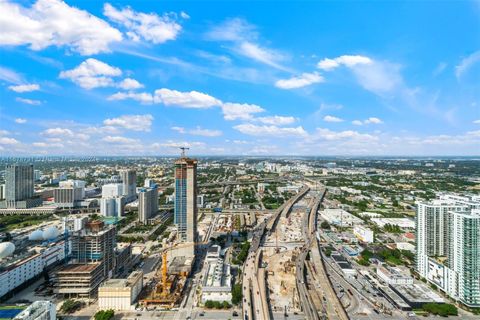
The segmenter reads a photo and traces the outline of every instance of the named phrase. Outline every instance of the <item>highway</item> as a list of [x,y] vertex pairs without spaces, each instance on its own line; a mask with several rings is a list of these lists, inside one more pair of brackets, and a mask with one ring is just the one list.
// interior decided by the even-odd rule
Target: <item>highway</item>
[[275,214],[254,229],[250,249],[243,270],[243,288],[242,288],[244,300],[242,304],[243,320],[254,320],[252,319],[262,320],[272,319],[272,313],[269,307],[268,300],[268,290],[266,285],[264,268],[260,268],[261,258],[262,252],[260,248],[264,240],[267,229],[270,233],[274,229],[280,216],[285,215],[291,210],[292,206],[310,190],[306,185],[299,192],[280,207]]

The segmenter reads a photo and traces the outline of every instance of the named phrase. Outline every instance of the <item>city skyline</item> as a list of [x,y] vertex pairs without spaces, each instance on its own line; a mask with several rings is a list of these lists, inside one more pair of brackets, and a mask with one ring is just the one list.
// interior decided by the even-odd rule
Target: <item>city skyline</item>
[[354,156],[401,155],[408,156],[477,155],[480,148],[480,6],[478,1],[386,3],[360,2],[303,2],[301,6],[286,2],[234,3],[211,2],[207,11],[204,4],[191,2],[107,2],[40,0],[23,2],[5,1],[0,3],[1,11],[11,13],[0,18],[0,154],[8,156],[51,155],[177,155],[179,146],[191,147],[193,155],[349,155]]

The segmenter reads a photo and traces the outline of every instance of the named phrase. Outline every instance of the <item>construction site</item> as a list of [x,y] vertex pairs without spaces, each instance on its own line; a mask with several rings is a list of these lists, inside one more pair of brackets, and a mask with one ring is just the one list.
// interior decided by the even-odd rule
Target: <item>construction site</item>
[[154,280],[150,286],[146,287],[144,292],[139,300],[140,303],[146,307],[152,306],[169,309],[179,305],[183,297],[183,292],[185,288],[186,281],[191,272],[194,261],[194,256],[185,255],[185,250],[190,251],[194,244],[188,243],[168,248],[163,250],[161,264],[154,277]]
[[263,264],[266,265],[269,296],[270,305],[273,312],[301,312],[296,283],[296,262],[303,244],[302,223],[308,204],[311,198],[306,196],[293,205],[291,211],[286,213],[280,217],[275,229],[266,239],[266,245],[263,250]]

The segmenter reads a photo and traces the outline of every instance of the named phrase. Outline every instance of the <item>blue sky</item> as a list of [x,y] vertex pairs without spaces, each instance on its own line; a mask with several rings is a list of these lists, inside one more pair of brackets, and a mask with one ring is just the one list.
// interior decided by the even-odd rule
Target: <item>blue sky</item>
[[0,155],[157,155],[178,154],[178,146],[189,146],[194,155],[478,155],[480,150],[480,1],[387,1],[226,2],[150,1],[71,1],[45,0],[16,2],[0,0]]

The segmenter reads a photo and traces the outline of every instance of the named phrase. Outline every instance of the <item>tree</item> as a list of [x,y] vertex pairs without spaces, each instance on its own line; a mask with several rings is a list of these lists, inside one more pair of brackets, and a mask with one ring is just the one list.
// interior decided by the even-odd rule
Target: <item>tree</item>
[[322,229],[330,229],[330,225],[327,221],[323,221],[320,226],[321,226]]
[[81,307],[82,303],[80,301],[76,301],[71,299],[66,299],[68,300],[65,300],[60,309],[61,312],[69,314],[74,312]]
[[114,315],[114,311],[111,309],[107,310],[101,310],[96,313],[94,317],[95,320],[110,320]]
[[236,305],[237,305],[240,303],[241,303],[243,297],[242,286],[241,284],[235,284],[232,288],[232,303]]

